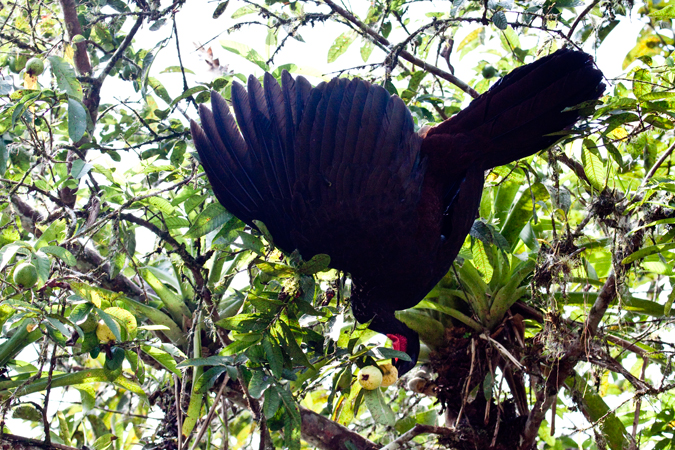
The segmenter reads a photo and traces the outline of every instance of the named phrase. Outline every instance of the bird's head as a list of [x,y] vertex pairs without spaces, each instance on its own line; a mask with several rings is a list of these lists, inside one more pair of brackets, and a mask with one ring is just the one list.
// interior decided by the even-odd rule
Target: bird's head
[[412,361],[405,361],[401,359],[395,359],[394,365],[397,369],[400,377],[415,367],[419,354],[420,348],[419,335],[401,322],[394,318],[402,328],[399,328],[397,333],[387,333],[387,337],[391,340],[393,349],[407,353],[410,357]]
[[419,355],[420,347],[419,337],[417,333],[408,327],[394,316],[394,311],[383,310],[379,308],[375,311],[371,309],[364,309],[359,302],[354,302],[354,298],[352,298],[352,310],[357,321],[364,323],[371,322],[368,326],[371,330],[384,334],[391,340],[393,349],[407,353],[410,357],[411,361],[405,361],[396,357],[393,364],[397,368],[399,377],[403,375],[415,367]]

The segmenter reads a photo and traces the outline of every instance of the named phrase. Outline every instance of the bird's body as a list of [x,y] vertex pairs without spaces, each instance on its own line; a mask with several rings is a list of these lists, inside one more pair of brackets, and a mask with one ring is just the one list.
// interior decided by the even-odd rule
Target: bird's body
[[[572,126],[578,118],[578,112],[562,110],[599,97],[603,89],[601,72],[593,68],[592,59],[585,53],[563,50],[515,70],[460,113],[428,131],[424,138],[415,133],[411,114],[399,98],[362,80],[335,79],[312,88],[304,78],[282,74],[282,88],[271,75],[265,74],[264,87],[253,77],[249,77],[248,94],[238,83],[232,86],[232,101],[238,125],[223,98],[212,94],[213,113],[205,107],[200,108],[203,129],[192,123],[193,139],[217,199],[235,215],[253,227],[253,219],[265,223],[278,247],[289,253],[297,249],[306,260],[321,252],[330,255],[332,267],[350,273],[353,281],[351,305],[356,319],[389,336],[416,360],[419,344],[416,334],[394,318],[394,311],[414,307],[448,271],[473,223],[480,202],[485,170],[532,154],[553,144],[558,137],[545,136]],[[404,374],[414,363],[399,363],[399,371]]]

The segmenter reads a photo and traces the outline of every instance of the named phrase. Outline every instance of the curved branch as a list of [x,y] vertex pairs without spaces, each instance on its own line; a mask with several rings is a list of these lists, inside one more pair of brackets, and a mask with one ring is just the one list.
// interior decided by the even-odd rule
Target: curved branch
[[401,450],[408,448],[406,444],[417,436],[423,434],[436,434],[444,436],[450,436],[458,434],[458,432],[452,429],[443,427],[433,426],[420,424],[416,424],[412,429],[405,433],[395,440],[381,449],[382,450]]
[[[480,96],[477,92],[467,84],[450,73],[444,71],[437,67],[418,58],[403,49],[399,54],[400,57],[420,67],[428,72],[446,80],[455,85],[474,98]],[[355,25],[364,33],[371,37],[380,44],[391,48],[392,44],[384,37],[374,31],[348,11],[337,5],[331,0],[324,0],[325,3],[335,12]]]
[[48,444],[43,441],[23,437],[11,434],[2,434],[0,437],[0,450],[79,450],[77,448],[54,443]]
[[[69,37],[71,41],[74,36],[83,34],[82,28],[78,18],[76,1],[72,0],[61,0],[60,2],[64,16],[64,20]],[[73,45],[74,49],[74,64],[78,72],[82,75],[92,74],[92,66],[87,51],[87,42],[85,41]]]

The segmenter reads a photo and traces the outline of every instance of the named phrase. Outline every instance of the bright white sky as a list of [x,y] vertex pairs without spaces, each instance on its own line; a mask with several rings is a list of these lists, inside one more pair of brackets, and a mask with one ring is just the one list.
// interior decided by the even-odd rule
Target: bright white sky
[[[236,72],[262,74],[262,70],[243,58],[223,49],[219,43],[223,40],[236,41],[252,47],[266,59],[270,50],[265,44],[267,29],[261,26],[247,26],[229,35],[224,31],[236,22],[230,18],[233,13],[245,4],[238,0],[231,0],[226,11],[219,19],[211,19],[212,13],[219,2],[211,0],[191,0],[176,14],[183,63],[197,74],[189,81],[209,81],[214,75],[207,73],[207,67],[195,49],[197,43],[202,44],[211,41],[206,47],[211,47],[223,66],[227,65]],[[327,53],[330,43],[347,28],[331,22],[301,29],[305,44],[290,38],[274,62],[275,66],[292,62],[301,68],[312,69],[321,73],[327,73],[364,64],[359,53],[360,40],[355,41],[346,53],[331,64],[327,64]],[[595,55],[598,65],[609,79],[622,74],[621,65],[626,54],[635,44],[637,36],[643,25],[637,18],[624,19],[612,32]],[[178,65],[175,43],[171,42],[159,55],[153,66],[152,72],[169,90],[172,97],[180,94],[182,87],[181,74],[159,74],[165,67]],[[475,75],[472,69],[479,59],[492,60],[495,56],[472,52],[461,61],[456,53],[450,57],[458,77],[466,81],[471,80]],[[145,25],[138,35],[135,42],[156,42],[170,34],[172,25],[168,23],[158,31],[151,31]],[[446,11],[452,3],[445,1],[412,3],[410,16],[415,17],[415,12]],[[369,0],[355,0],[350,3],[360,17],[364,17],[370,4]],[[479,25],[468,25],[454,37],[457,44]],[[121,92],[108,80],[104,88],[103,97]],[[403,30],[394,30],[389,40],[394,43],[404,38]],[[368,62],[382,61],[384,54],[376,48]],[[251,21],[259,19],[254,13],[238,19]],[[420,14],[420,18],[429,20]],[[586,51],[593,53],[590,47]],[[446,69],[442,63],[441,68]]]

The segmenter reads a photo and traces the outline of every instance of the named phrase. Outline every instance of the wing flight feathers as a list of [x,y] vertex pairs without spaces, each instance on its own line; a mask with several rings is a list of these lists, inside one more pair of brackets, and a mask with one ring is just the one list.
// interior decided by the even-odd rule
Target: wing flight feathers
[[341,259],[353,258],[349,253],[359,251],[332,247],[331,240],[322,235],[361,228],[368,222],[374,238],[382,236],[380,230],[391,226],[391,221],[407,222],[414,220],[424,169],[419,163],[421,140],[414,131],[412,117],[401,100],[388,94],[384,89],[361,80],[335,79],[312,88],[308,81],[301,77],[293,78],[285,71],[281,76],[282,86],[269,74],[264,75],[264,86],[250,76],[246,90],[238,83],[233,83],[231,93],[234,116],[223,98],[212,93],[213,113],[205,107],[200,108],[202,128],[192,124],[195,143],[218,200],[246,223],[253,225],[253,220],[262,220],[275,236],[275,243],[288,252],[298,248],[306,259],[319,252],[331,254],[338,267]]

